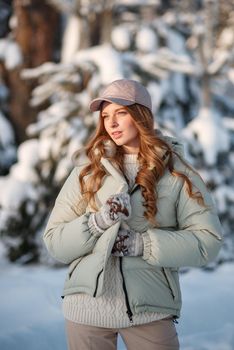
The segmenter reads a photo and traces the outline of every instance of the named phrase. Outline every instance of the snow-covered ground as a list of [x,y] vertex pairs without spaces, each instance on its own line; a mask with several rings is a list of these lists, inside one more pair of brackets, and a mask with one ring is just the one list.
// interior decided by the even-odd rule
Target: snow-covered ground
[[[66,269],[55,269],[39,266],[23,267],[6,263],[0,263],[0,270],[1,277],[0,296],[0,350],[66,350],[66,343],[64,329],[64,323],[61,308],[62,301],[60,297],[66,272]],[[181,275],[181,281],[183,296],[183,304],[182,315],[177,326],[182,350],[234,350],[234,304],[233,300],[234,282],[234,264],[224,264],[214,272],[209,272],[198,269],[193,269]],[[125,348],[120,338],[118,349],[124,350]]]

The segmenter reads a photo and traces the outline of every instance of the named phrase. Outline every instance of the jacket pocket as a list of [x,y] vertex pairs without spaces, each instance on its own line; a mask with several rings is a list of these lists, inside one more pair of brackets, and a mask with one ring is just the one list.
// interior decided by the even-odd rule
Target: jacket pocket
[[[170,268],[162,268],[163,272],[169,288],[171,292],[173,298],[176,302],[179,298],[180,294],[179,287],[179,283],[176,283],[175,279]],[[179,273],[176,271],[174,271],[175,274]]]
[[222,241],[222,237],[216,232],[215,232],[208,230],[203,230],[205,231],[209,234],[210,234],[216,238],[217,240]]
[[68,271],[68,277],[70,280],[75,269],[78,265],[82,259],[82,257],[79,258],[74,260],[70,265]]

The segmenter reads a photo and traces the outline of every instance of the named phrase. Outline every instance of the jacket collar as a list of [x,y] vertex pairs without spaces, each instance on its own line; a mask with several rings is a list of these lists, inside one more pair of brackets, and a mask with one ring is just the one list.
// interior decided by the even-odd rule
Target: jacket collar
[[120,187],[119,188],[119,192],[127,192],[128,190],[128,184],[125,178],[121,172],[115,167],[113,165],[107,158],[102,157],[101,160],[101,162],[102,164],[109,173],[109,174],[113,176],[114,179],[118,182]]

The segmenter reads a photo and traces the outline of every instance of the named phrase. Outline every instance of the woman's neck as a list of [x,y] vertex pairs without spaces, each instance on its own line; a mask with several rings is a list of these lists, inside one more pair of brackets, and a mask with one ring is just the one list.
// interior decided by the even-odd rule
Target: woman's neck
[[138,154],[139,152],[139,147],[135,147],[123,146],[123,150],[125,154]]

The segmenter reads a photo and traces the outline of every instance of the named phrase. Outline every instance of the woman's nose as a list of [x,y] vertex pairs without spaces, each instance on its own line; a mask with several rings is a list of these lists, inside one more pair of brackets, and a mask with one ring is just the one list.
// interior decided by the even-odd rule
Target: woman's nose
[[110,121],[110,125],[113,127],[118,125],[116,118],[112,118]]

